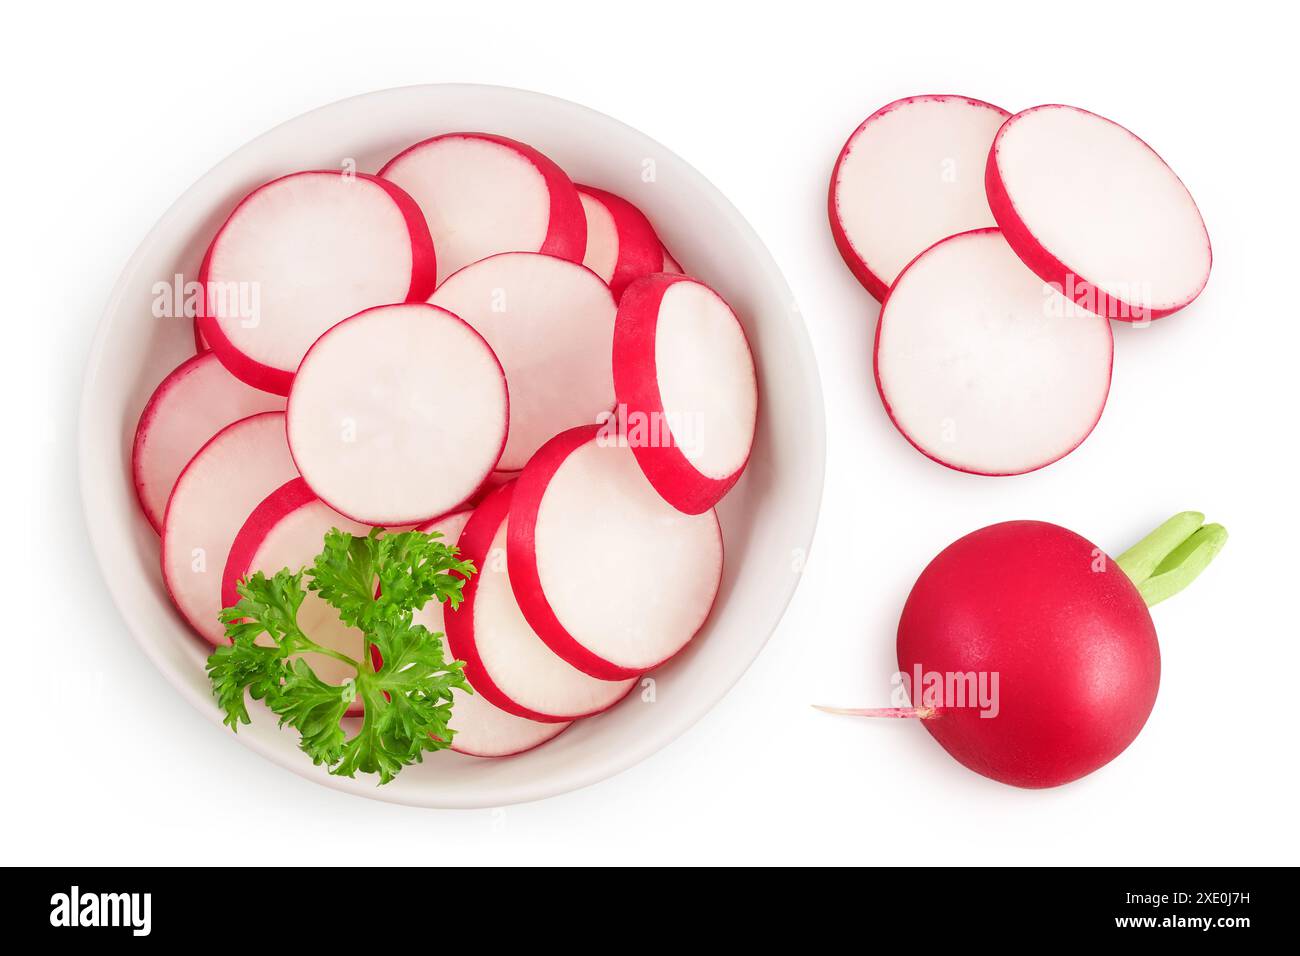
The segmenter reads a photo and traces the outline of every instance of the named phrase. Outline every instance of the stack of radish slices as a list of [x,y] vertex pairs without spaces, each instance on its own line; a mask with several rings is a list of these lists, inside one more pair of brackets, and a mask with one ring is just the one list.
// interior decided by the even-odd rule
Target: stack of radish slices
[[[496,135],[452,132],[414,144],[373,175],[307,170],[272,180],[244,197],[212,239],[200,272],[205,301],[194,332],[199,352],[163,379],[139,418],[133,453],[134,480],[143,514],[161,536],[162,577],[178,610],[197,634],[215,646],[226,641],[219,615],[247,575],[309,565],[331,527],[362,535],[374,527],[436,531],[477,565],[456,611],[431,602],[416,621],[444,634],[447,660],[462,660],[475,695],[456,693],[453,750],[486,758],[525,752],[625,698],[640,676],[680,651],[704,625],[719,589],[724,545],[714,508],[746,467],[756,426],[757,396],[754,363],[738,318],[717,292],[682,273],[646,216],[624,197],[571,181],[555,163],[530,146]],[[365,660],[364,638],[313,593],[299,611],[303,629],[322,645]],[[308,661],[325,680],[338,681],[331,657]]]
[[1208,235],[1192,195],[1170,168],[1145,142],[1112,121],[1071,106],[1039,106],[1014,115],[982,101],[956,96],[917,96],[890,103],[869,116],[848,139],[833,169],[828,212],[835,241],[850,270],[882,306],[875,343],[874,370],[883,404],[898,430],[923,454],[954,469],[984,475],[1017,475],[1053,463],[1081,444],[1098,422],[1110,388],[1113,342],[1109,319],[1142,323],[1171,314],[1195,300],[1207,282],[1212,260]]

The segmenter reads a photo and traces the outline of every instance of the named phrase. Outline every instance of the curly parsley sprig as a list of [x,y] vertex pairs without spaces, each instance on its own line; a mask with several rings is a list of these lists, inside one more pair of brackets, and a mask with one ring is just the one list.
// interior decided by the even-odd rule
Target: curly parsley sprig
[[[390,781],[405,767],[422,761],[423,753],[448,748],[455,732],[449,728],[454,688],[472,693],[462,674],[463,662],[444,662],[441,635],[413,622],[413,613],[433,600],[459,606],[464,579],[476,571],[472,563],[459,559],[457,549],[440,542],[438,533],[372,531],[365,537],[332,530],[325,535],[324,547],[312,565],[295,573],[286,568],[269,577],[258,571],[238,584],[239,603],[220,612],[230,644],[216,648],[206,665],[215,698],[231,730],[251,722],[246,698],[264,701],[281,722],[299,731],[301,749],[318,765],[325,765],[331,773],[352,777],[358,772],[377,774],[381,785]],[[337,610],[343,622],[364,632],[364,647],[377,650],[378,668],[316,643],[298,625],[298,611],[309,589]],[[323,682],[301,656],[305,652],[325,655],[351,665],[357,675],[338,685]],[[339,723],[358,697],[365,707],[360,729],[350,738]]]

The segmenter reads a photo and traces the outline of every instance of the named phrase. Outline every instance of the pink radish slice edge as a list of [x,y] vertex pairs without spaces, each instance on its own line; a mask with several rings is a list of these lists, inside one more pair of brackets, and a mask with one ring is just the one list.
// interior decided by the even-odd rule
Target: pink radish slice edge
[[996,229],[983,229],[948,237],[918,256],[897,279],[882,308],[875,341],[875,377],[882,401],[897,429],[923,454],[948,467],[980,475],[1011,475],[1036,470],[1062,458],[1084,441],[1099,420],[1109,391],[1114,344],[1109,323],[1047,288],[1023,265]]
[[578,184],[578,189],[587,221],[587,238],[583,264],[595,271],[608,285],[617,300],[629,283],[643,276],[664,271],[664,248],[648,218],[632,203],[612,193],[594,187]]
[[[253,510],[235,537],[222,575],[221,602],[223,607],[233,607],[240,599],[236,587],[239,582],[258,570],[270,577],[285,567],[294,571],[310,565],[322,550],[326,531],[336,529],[355,535],[367,535],[371,529],[340,515],[321,502],[301,478],[294,478],[271,493]],[[363,660],[366,652],[363,632],[342,624],[337,611],[313,592],[308,592],[298,612],[298,621],[304,632],[319,645],[341,652],[358,661]],[[336,685],[355,674],[351,667],[326,655],[308,654],[304,658],[320,679]],[[349,707],[346,717],[363,713],[363,704],[358,699]]]
[[161,555],[162,579],[175,605],[195,631],[213,645],[225,643],[224,627],[218,618],[221,610],[222,573],[236,536],[251,512],[273,491],[297,475],[284,438],[285,416],[283,412],[267,412],[247,417],[224,428],[203,446],[181,473],[169,499],[163,523]]
[[1149,145],[1119,124],[1082,109],[1055,104],[1031,108],[1008,119],[993,142],[986,164],[986,190],[995,218],[1009,244],[1029,268],[1089,310],[1120,321],[1144,321],[1164,317],[1188,305],[1206,287],[1212,263],[1210,240],[1195,200],[1177,175]]
[[206,299],[197,330],[234,376],[259,389],[287,395],[297,366],[310,345],[333,324],[378,302],[424,301],[433,290],[437,267],[433,243],[416,202],[392,183],[367,174],[312,171],[287,175],[259,187],[241,201],[215,236],[205,255],[199,278]]
[[490,704],[518,717],[546,723],[566,722],[600,713],[622,700],[635,685],[635,680],[605,681],[586,675],[557,656],[528,625],[516,601],[507,554],[508,517],[514,485],[509,483],[493,493],[477,508],[463,530],[458,543],[462,557],[473,562],[478,571],[465,583],[461,605],[455,610],[445,608],[445,631],[449,649],[454,658],[464,661],[467,680]]
[[492,349],[472,327],[446,310],[425,304],[403,304],[367,309],[332,327],[311,346],[297,371],[287,405],[287,439],[297,468],[313,491],[334,510],[364,524],[383,526],[414,524],[451,511],[470,498],[494,470],[506,442],[509,404],[505,375]]
[[547,439],[569,427],[593,422],[614,406],[614,384],[611,358],[617,305],[609,288],[593,271],[579,264],[549,255],[518,252],[499,254],[469,265],[448,278],[431,297],[430,303],[452,313],[473,327],[494,351],[504,370],[510,398],[510,423],[505,445],[496,469],[500,472],[518,471]]
[[872,296],[883,301],[896,277],[916,255],[946,236],[996,224],[984,188],[984,168],[993,139],[1010,113],[984,101],[956,95],[922,95],[897,100],[872,113],[849,137],[835,162],[828,195],[828,214],[833,237],[847,266]]
[[284,410],[284,398],[251,387],[230,375],[211,352],[204,352],[185,361],[163,379],[147,403],[137,426],[132,449],[132,473],[136,495],[144,515],[156,531],[161,531],[168,498],[183,468],[214,434],[229,424],[259,412]]
[[626,679],[659,665],[680,651],[706,622],[721,581],[723,550],[721,532],[715,513],[683,514],[662,499],[646,479],[628,448],[602,442],[600,426],[586,426],[561,433],[538,452],[515,485],[509,513],[507,561],[516,598],[527,622],[557,655],[585,673],[608,680]]
[[469,264],[497,253],[517,251],[541,252],[581,263],[586,246],[586,220],[576,188],[559,166],[531,146],[505,137],[486,133],[466,132],[444,134],[420,141],[393,157],[378,174],[411,195],[422,211],[438,253],[438,282]]
[[[543,723],[519,717],[498,708],[480,694],[468,694],[456,689],[453,693],[452,717],[449,726],[454,732],[450,749],[456,752],[476,757],[499,757],[512,756],[532,749],[552,739],[568,727],[569,723]],[[455,545],[473,512],[466,510],[439,518],[415,529],[424,532],[439,532],[444,544]],[[454,660],[445,637],[445,605],[437,601],[431,601],[414,615],[414,623],[421,624],[434,633],[444,633],[443,650],[444,660],[449,663]]]
[[704,513],[725,496],[742,474],[751,452],[757,414],[757,381],[752,356],[743,328],[727,303],[710,288],[688,277],[662,274],[643,278],[629,287],[620,303],[615,330],[613,354],[617,428],[654,487],[671,505],[688,514]]

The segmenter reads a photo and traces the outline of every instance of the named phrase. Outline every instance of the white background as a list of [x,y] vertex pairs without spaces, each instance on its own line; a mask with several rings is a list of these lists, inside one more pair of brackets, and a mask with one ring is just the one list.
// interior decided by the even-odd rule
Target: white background
[[[1300,318],[1294,301],[1297,195],[1294,52],[1280,24],[1250,23],[1250,6],[1167,4],[826,4],[586,3],[260,3],[25,6],[8,11],[3,76],[5,403],[11,436],[4,488],[18,519],[5,548],[8,714],[0,805],[6,863],[256,863],[270,846],[283,862],[962,863],[1297,863],[1295,704],[1300,645],[1295,615],[1297,376]],[[517,85],[576,100],[633,124],[685,157],[726,192],[764,237],[797,293],[819,357],[829,416],[828,476],[821,525],[802,587],[766,651],[734,691],[685,737],[631,771],[578,793],[506,810],[438,813],[361,800],[314,785],[263,760],[195,714],[140,655],[112,607],[86,542],[75,475],[75,414],[83,362],[97,318],[120,267],[170,201],[223,156],[275,123],[336,99],[379,88],[440,80]],[[1145,329],[1120,328],[1110,406],[1093,436],[1068,459],[1028,477],[985,480],[948,471],[917,455],[887,423],[870,378],[869,345],[877,309],[840,263],[825,222],[825,181],[843,138],[873,109],[903,94],[961,92],[1014,110],[1047,101],[1079,104],[1127,124],[1167,157],[1197,196],[1216,249],[1210,286],[1194,307]],[[917,725],[826,717],[809,703],[886,704],[897,615],[914,575],[951,539],[997,519],[1054,519],[1116,553],[1172,511],[1200,509],[1233,533],[1226,551],[1191,589],[1155,611],[1165,666],[1157,708],[1137,742],[1101,772],[1057,791],[1023,792],[990,782],[959,767]]]

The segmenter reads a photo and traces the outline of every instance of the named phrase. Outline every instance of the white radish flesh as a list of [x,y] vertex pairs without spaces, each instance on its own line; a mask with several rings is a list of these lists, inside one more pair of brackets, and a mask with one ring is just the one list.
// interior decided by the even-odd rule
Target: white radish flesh
[[508,558],[516,598],[529,624],[557,655],[591,675],[611,679],[630,676],[658,665],[680,651],[703,626],[715,599],[721,578],[723,555],[721,531],[714,512],[686,515],[665,502],[645,478],[629,448],[603,442],[598,426],[590,426],[563,432],[539,451],[516,484],[510,510]]
[[987,103],[962,96],[914,96],[887,104],[867,118],[848,139],[839,156],[832,175],[829,197],[829,217],[835,241],[848,266],[867,290],[882,302],[897,275],[916,255],[946,236],[995,224],[984,190],[984,169],[990,145],[1009,112]]
[[[479,757],[497,757],[514,755],[533,748],[555,737],[570,724],[563,722],[545,723],[526,719],[506,712],[492,704],[480,693],[468,694],[456,689],[453,693],[453,709],[449,726],[455,733],[450,747],[454,751]],[[455,545],[471,515],[472,511],[462,511],[420,526],[417,530],[442,534],[443,543]],[[431,600],[425,607],[414,614],[414,622],[435,633],[445,632],[444,603]],[[454,659],[444,635],[443,646],[444,660],[450,664]]]
[[447,279],[429,301],[458,316],[479,332],[494,350],[505,371],[510,397],[509,435],[497,469],[508,472],[521,469],[539,446],[561,430],[592,422],[614,406],[614,388],[611,356],[617,306],[609,289],[590,269],[565,259],[532,253],[506,253],[476,262]]
[[1113,344],[1109,323],[1060,296],[1025,268],[995,228],[948,237],[917,258],[897,280],[882,309],[875,346],[876,379],[886,410],[903,435],[927,456],[954,469],[986,475],[1020,474],[1050,464],[1080,445],[1101,416],[1110,384]]
[[629,283],[642,276],[664,271],[664,248],[648,219],[631,203],[619,196],[590,186],[577,185],[587,222],[587,241],[583,263],[606,282],[617,300]]
[[434,248],[415,201],[389,182],[362,174],[346,175],[324,171],[298,173],[278,179],[255,190],[238,205],[211,243],[199,279],[205,291],[204,312],[198,326],[203,339],[232,373],[254,387],[287,395],[294,372],[306,351],[324,331],[353,313],[377,304],[424,300],[432,291],[436,269]]
[[986,189],[998,224],[1017,255],[1043,280],[1054,284],[1082,306],[1114,320],[1141,321],[1162,317],[1180,309],[1197,297],[1208,280],[1212,256],[1206,228],[1191,194],[1170,167],[1143,141],[1114,122],[1075,107],[1052,105],[1025,110],[1008,120],[997,136],[987,162]]
[[[294,478],[270,494],[251,513],[234,540],[222,575],[222,606],[231,607],[239,601],[236,584],[257,571],[270,577],[285,567],[294,572],[311,565],[323,548],[325,535],[331,528],[364,537],[372,529],[342,516],[320,501],[301,478]],[[298,625],[313,642],[344,654],[359,662],[368,660],[363,631],[343,624],[337,611],[314,592],[308,590],[297,613]],[[321,680],[336,685],[356,676],[354,667],[327,655],[312,653],[302,656]],[[362,713],[363,707],[359,699],[348,710],[350,716]],[[274,642],[264,633],[256,642],[271,647]]]
[[233,542],[252,510],[272,492],[297,475],[285,441],[285,415],[281,412],[264,412],[228,425],[205,444],[183,470],[168,501],[163,524],[161,563],[164,582],[177,608],[197,633],[214,645],[226,642],[219,616],[222,606],[222,574]]
[[294,381],[287,408],[287,438],[299,471],[315,493],[335,510],[365,524],[385,526],[416,523],[450,511],[470,497],[495,468],[505,442],[509,408],[504,375],[493,351],[474,329],[449,312],[425,303],[373,307],[346,319],[321,336],[305,356]]
[[[597,713],[620,701],[631,689],[635,680],[609,681],[593,678],[560,659],[528,624],[518,606],[512,586],[507,557],[508,514],[514,485],[505,485],[486,499],[475,511],[458,540],[462,557],[472,561],[479,571],[466,582],[463,601],[457,609],[444,611],[450,653],[464,662],[468,682],[493,705],[516,716],[536,721],[560,723]],[[584,567],[594,564],[590,555],[585,556]]]
[[692,515],[709,510],[734,485],[746,465],[753,442],[757,412],[757,383],[752,356],[741,324],[726,302],[707,286],[686,277],[662,274],[641,279],[628,288],[620,303],[614,341],[614,376],[619,429],[653,486],[673,506]]
[[451,133],[424,140],[394,157],[378,174],[408,192],[422,208],[438,254],[438,282],[471,263],[498,253],[514,251],[541,252],[581,262],[586,245],[586,221],[575,186],[557,165],[535,149],[508,138],[480,133]]
[[133,478],[138,500],[145,515],[155,530],[160,531],[168,498],[182,470],[198,450],[219,430],[238,420],[263,411],[284,410],[284,398],[251,387],[230,375],[212,352],[204,352],[183,362],[161,382],[149,400],[140,418],[133,443],[132,460]]

